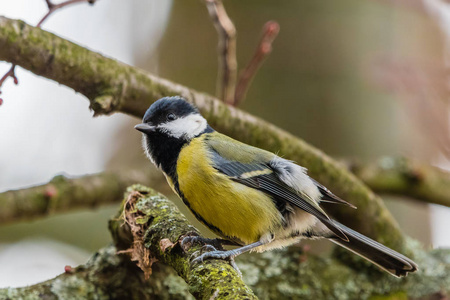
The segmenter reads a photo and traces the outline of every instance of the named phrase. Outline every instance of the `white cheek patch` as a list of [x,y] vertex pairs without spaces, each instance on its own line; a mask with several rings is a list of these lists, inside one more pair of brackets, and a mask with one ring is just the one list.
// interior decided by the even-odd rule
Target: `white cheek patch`
[[310,197],[313,201],[319,202],[321,198],[321,194],[318,188],[306,173],[307,169],[300,166],[290,161],[277,156],[270,161],[270,166],[277,172],[280,179],[286,184],[295,190],[302,194],[305,194]]
[[192,114],[185,117],[176,119],[176,120],[165,123],[158,126],[158,129],[162,131],[175,138],[185,138],[189,140],[193,138],[205,130],[207,126],[207,121],[199,114]]

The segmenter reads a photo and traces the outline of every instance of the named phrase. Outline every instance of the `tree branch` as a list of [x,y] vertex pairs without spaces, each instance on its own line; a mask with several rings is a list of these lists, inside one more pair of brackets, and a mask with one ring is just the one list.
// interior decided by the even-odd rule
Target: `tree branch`
[[252,58],[248,64],[243,71],[241,71],[235,93],[234,101],[233,106],[237,107],[242,101],[244,99],[250,84],[255,76],[256,73],[272,50],[272,44],[279,32],[279,24],[273,21],[268,21],[264,26],[261,39],[259,44]]
[[50,33],[28,25],[21,21],[0,17],[0,59],[17,64],[34,73],[56,81],[71,88],[87,97],[95,115],[121,112],[140,117],[153,102],[161,97],[179,95],[184,97],[196,105],[208,120],[211,126],[225,134],[249,144],[282,154],[285,157],[293,160],[309,169],[309,174],[341,197],[364,209],[354,210],[336,206],[335,216],[348,225],[375,239],[399,251],[403,251],[406,245],[404,238],[397,225],[379,197],[375,196],[371,191],[343,166],[312,146],[275,126],[235,108],[225,105],[213,97],[171,82],[101,55],[79,46]]
[[206,0],[206,5],[211,18],[219,36],[218,50],[219,54],[219,66],[217,82],[217,89],[218,97],[224,101],[227,104],[231,105],[235,102],[234,97],[236,85],[237,71],[236,46],[236,30],[234,24],[228,16],[221,0]]
[[214,294],[219,299],[225,298],[232,299],[256,299],[252,291],[243,283],[242,279],[226,260],[214,260],[206,261],[200,264],[191,264],[190,260],[193,255],[197,255],[201,249],[201,245],[193,245],[183,249],[178,241],[189,233],[200,234],[179,211],[173,203],[162,195],[147,187],[136,185],[129,188],[126,200],[117,217],[110,222],[110,228],[117,247],[121,252],[130,254],[132,260],[137,261],[147,278],[151,275],[153,262],[159,261],[169,265],[182,277],[189,286],[190,292],[198,299],[214,299]]
[[187,286],[176,274],[171,268],[164,265],[155,266],[152,280],[144,280],[142,272],[124,256],[117,255],[115,247],[111,246],[100,250],[85,264],[73,269],[69,268],[66,272],[50,280],[37,284],[25,287],[0,289],[0,299],[46,300],[71,299],[95,299],[99,300],[120,299],[192,299]]
[[62,175],[54,177],[50,182],[46,184],[25,189],[4,192],[0,194],[0,223],[6,223],[19,220],[28,220],[39,217],[76,208],[89,207],[95,207],[103,204],[119,202],[123,196],[123,192],[129,184],[144,182],[148,177],[144,173],[134,172],[121,172],[120,174],[106,173],[91,175],[70,179]]
[[438,168],[408,160],[402,157],[395,158],[385,157],[373,163],[367,164],[355,161],[349,163],[351,171],[362,180],[373,190],[379,193],[393,194],[401,196],[408,196],[419,201],[442,205],[450,207],[450,173]]
[[[116,248],[108,247],[95,254],[87,264],[73,269],[67,268],[65,273],[51,280],[28,287],[0,289],[0,299],[64,299],[68,298],[89,299],[188,299],[187,291],[191,292],[197,299],[229,299],[255,298],[250,289],[246,287],[228,263],[222,260],[208,260],[196,265],[190,265],[191,255],[202,248],[198,245],[186,245],[183,250],[178,242],[187,232],[199,232],[190,225],[173,204],[163,196],[146,187],[136,185],[129,188],[124,203],[117,216],[110,221],[110,230],[117,248],[123,253],[130,253],[132,258],[140,263],[145,272],[139,271],[124,255],[116,255]],[[246,254],[238,257],[237,262],[243,273],[243,278],[261,299],[373,299],[381,297],[388,299],[443,299],[450,293],[450,251],[441,249],[426,253],[417,242],[409,241],[415,260],[421,265],[418,272],[400,280],[378,270],[359,260],[355,261],[356,256],[346,251],[334,251],[332,257],[319,257],[308,253],[297,247],[251,255]],[[173,271],[163,264],[171,266],[183,279],[178,278]],[[145,273],[152,272],[150,279],[144,280]],[[163,263],[149,264],[157,260]]]
[[[69,0],[58,4],[54,4],[49,0],[45,0],[46,3],[48,8],[48,12],[43,16],[36,26],[39,29],[42,25],[47,19],[49,17],[56,11],[60,9],[70,5],[79,3],[86,2],[90,4],[94,4],[97,0]],[[17,66],[13,63],[10,69],[0,80],[0,89],[1,89],[2,86],[5,80],[9,77],[11,77],[16,85],[18,84],[18,80],[15,74],[15,67]],[[3,101],[0,97],[0,105],[1,105]],[[1,94],[1,90],[0,90],[0,94]]]
[[[416,259],[420,266],[421,270],[401,280],[380,271],[374,266],[364,262],[346,250],[333,252],[332,257],[320,257],[306,253],[296,246],[280,251],[271,251],[264,254],[244,255],[238,257],[237,262],[243,273],[244,281],[248,283],[258,296],[265,299],[366,299],[377,296],[391,296],[396,295],[400,298],[418,298],[433,295],[444,295],[450,292],[450,277],[449,250],[436,250],[426,254],[417,242],[410,241]],[[211,259],[197,265],[191,265],[190,260],[200,248],[197,244],[182,249],[178,241],[189,232],[198,232],[185,218],[170,201],[163,196],[146,187],[136,185],[129,188],[127,199],[117,217],[110,222],[110,228],[118,249],[128,249],[132,247],[133,258],[140,263],[145,260],[150,261],[157,260],[173,267],[176,271],[189,285],[191,293],[198,299],[210,299],[215,292],[217,299],[237,299],[254,297],[250,290],[243,285],[236,273],[224,260]],[[123,226],[125,218],[129,224],[130,217],[134,220],[133,224]]]

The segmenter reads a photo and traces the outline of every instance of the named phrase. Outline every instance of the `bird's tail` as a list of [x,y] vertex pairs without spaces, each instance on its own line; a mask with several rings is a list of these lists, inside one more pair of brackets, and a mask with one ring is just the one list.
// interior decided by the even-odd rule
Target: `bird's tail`
[[347,236],[349,241],[345,241],[338,238],[330,238],[330,240],[339,245],[368,260],[384,270],[397,277],[401,277],[405,276],[410,272],[415,272],[418,268],[417,264],[410,259],[403,255],[371,239],[333,220],[334,225],[341,229],[343,233]]

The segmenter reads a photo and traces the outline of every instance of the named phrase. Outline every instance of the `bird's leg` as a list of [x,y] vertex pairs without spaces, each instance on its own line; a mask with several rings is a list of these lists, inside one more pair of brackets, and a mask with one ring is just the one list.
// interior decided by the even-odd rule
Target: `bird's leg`
[[183,237],[180,243],[182,249],[186,249],[187,245],[190,244],[198,244],[209,245],[215,248],[215,249],[224,250],[222,245],[237,245],[235,242],[223,239],[218,238],[214,239],[205,238],[201,236],[200,236],[195,232],[190,232],[184,237]]
[[225,251],[215,250],[201,254],[201,255],[194,259],[192,261],[193,264],[200,262],[201,262],[205,259],[209,258],[224,259],[229,260],[231,265],[239,274],[240,275],[242,275],[240,271],[235,262],[234,258],[239,255],[243,253],[247,252],[255,248],[263,245],[267,243],[260,241],[253,243],[236,249],[230,250]]

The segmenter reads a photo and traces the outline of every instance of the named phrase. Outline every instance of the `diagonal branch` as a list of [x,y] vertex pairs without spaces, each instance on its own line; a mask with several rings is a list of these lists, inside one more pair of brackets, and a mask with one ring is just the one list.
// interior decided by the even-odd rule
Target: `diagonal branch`
[[[85,2],[86,3],[93,4],[98,0],[69,0],[58,4],[54,4],[49,0],[45,0],[46,3],[48,8],[48,12],[43,16],[36,26],[36,27],[40,28],[42,25],[47,19],[49,17],[56,11],[67,6],[74,4]],[[1,88],[5,80],[9,77],[13,78],[13,80],[16,85],[18,84],[18,80],[15,74],[15,67],[17,66],[13,63],[10,69],[0,80],[0,95],[1,93]],[[0,105],[1,105],[3,101],[1,98],[0,101]]]
[[261,39],[259,44],[252,58],[248,64],[243,71],[241,71],[235,93],[234,101],[233,106],[237,107],[242,102],[253,79],[259,69],[262,65],[265,60],[272,50],[272,44],[279,32],[279,24],[274,21],[268,21],[264,26]]
[[206,5],[211,18],[219,36],[218,53],[219,51],[219,66],[217,82],[217,91],[218,97],[228,104],[232,105],[234,102],[234,96],[236,84],[237,72],[236,47],[236,30],[233,23],[228,16],[221,0],[206,0]]
[[341,197],[365,209],[353,210],[336,206],[335,216],[348,225],[400,252],[406,247],[405,240],[397,225],[379,197],[340,164],[316,148],[273,125],[233,107],[225,105],[215,98],[153,75],[93,52],[43,30],[28,25],[21,21],[0,17],[0,59],[14,63],[36,74],[56,81],[71,88],[87,97],[90,101],[90,106],[95,115],[107,114],[118,112],[134,115],[140,118],[151,104],[161,97],[179,95],[184,97],[196,105],[208,120],[211,126],[225,134],[244,142],[273,152],[277,152],[309,169],[309,174]]

